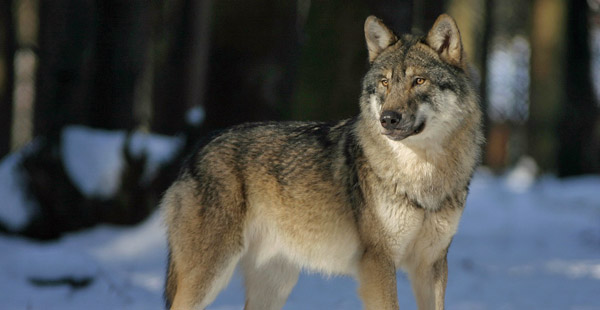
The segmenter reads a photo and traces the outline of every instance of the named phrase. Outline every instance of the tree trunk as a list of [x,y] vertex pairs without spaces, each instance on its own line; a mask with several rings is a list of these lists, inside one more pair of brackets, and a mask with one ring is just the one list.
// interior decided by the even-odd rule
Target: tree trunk
[[151,127],[153,131],[165,134],[177,134],[185,129],[185,115],[187,110],[195,105],[202,105],[205,93],[207,64],[209,49],[209,31],[212,0],[182,0],[171,2],[172,10],[159,12],[161,22],[158,23],[154,41],[156,46],[164,44],[167,48],[155,50],[154,58],[156,69],[154,76],[152,118]]
[[12,135],[11,131],[13,116],[13,102],[14,76],[14,65],[15,43],[13,12],[12,1],[8,0],[2,0],[0,3],[0,159],[10,152]]
[[[414,8],[419,5],[419,1],[407,0],[366,0],[370,13],[380,18],[398,34],[405,33],[410,33],[415,19],[413,15]],[[427,26],[431,28],[431,25]]]
[[39,64],[37,72],[36,93],[34,113],[34,136],[44,135],[53,138],[57,138],[62,127],[68,123],[86,124],[88,120],[90,96],[92,67],[92,54],[93,39],[88,35],[94,31],[94,7],[91,0],[55,0],[51,1],[40,1],[39,8]]
[[221,128],[246,121],[277,119],[289,114],[289,105],[296,68],[296,57],[298,48],[297,5],[295,1],[261,0],[241,1],[223,0],[214,2],[214,19],[210,50],[205,109],[206,113],[205,129]]
[[420,32],[424,34],[429,30],[437,18],[440,14],[444,13],[445,7],[445,1],[441,0],[418,0],[414,1],[413,14],[413,24],[412,29],[416,31]]
[[494,0],[484,0],[483,13],[483,29],[481,33],[479,43],[480,51],[478,57],[480,61],[480,85],[479,85],[481,105],[484,118],[483,120],[485,136],[489,136],[489,127],[488,106],[489,106],[487,90],[488,80],[488,57],[490,49],[490,42],[492,38],[492,30],[493,23],[492,21],[494,4]]
[[598,109],[595,101],[591,77],[588,8],[587,0],[570,0],[567,7],[567,44],[565,69],[566,73],[566,102],[563,107],[558,128],[559,143],[558,154],[558,176],[569,176],[597,172],[600,164],[600,158],[592,149],[592,141],[595,123],[598,113]]
[[533,18],[531,34],[531,77],[530,96],[529,119],[527,125],[528,152],[536,161],[542,170],[549,171],[554,171],[557,166],[558,141],[557,136],[559,114],[565,99],[564,86],[566,82],[572,83],[564,78],[565,38],[564,30],[566,25],[565,0],[536,0],[533,5]]
[[150,38],[150,33],[145,25],[147,23],[150,11],[150,4],[144,0],[96,0],[98,26],[96,34],[94,87],[89,118],[91,126],[110,129],[131,128],[135,127],[133,108],[134,96],[136,84],[145,64],[146,47]]
[[[506,159],[508,155],[507,148],[508,139],[503,139],[495,140],[501,137],[507,137],[504,124],[498,124],[492,129],[492,123],[489,117],[489,101],[487,89],[489,80],[488,75],[488,59],[493,31],[493,9],[495,4],[493,0],[484,0],[482,24],[483,29],[479,38],[477,46],[479,46],[478,52],[478,56],[480,67],[480,86],[479,84],[481,106],[483,114],[483,123],[484,135],[488,143],[484,149],[484,164],[489,165],[492,169],[497,170],[505,167]],[[492,131],[495,133],[492,135]]]

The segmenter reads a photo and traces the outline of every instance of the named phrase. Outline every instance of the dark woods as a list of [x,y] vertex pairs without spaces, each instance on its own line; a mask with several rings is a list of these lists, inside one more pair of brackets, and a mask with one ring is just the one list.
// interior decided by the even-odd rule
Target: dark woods
[[[488,145],[485,164],[499,172],[512,165],[524,154],[532,156],[544,171],[567,175],[600,172],[600,125],[589,69],[591,61],[589,35],[595,13],[584,0],[522,1],[497,2],[492,0],[402,1],[341,0],[325,1],[224,0],[152,0],[2,0],[0,4],[0,157],[34,139],[36,144],[21,163],[30,197],[40,206],[36,216],[22,231],[1,230],[37,238],[54,238],[67,231],[88,227],[97,223],[133,224],[142,220],[155,209],[161,194],[177,174],[179,164],[198,138],[212,130],[247,121],[292,119],[336,120],[358,113],[359,83],[367,65],[363,34],[364,19],[371,14],[381,17],[399,33],[427,30],[439,14],[447,11],[458,20],[476,80],[485,91],[489,82],[488,60],[499,39],[526,36],[531,44],[528,113],[525,118],[487,118]],[[108,130],[143,131],[185,138],[187,142],[171,162],[162,166],[151,181],[141,181],[147,157],[130,153],[127,138],[122,152],[126,164],[120,176],[122,186],[113,197],[101,199],[87,197],[79,191],[65,170],[61,157],[61,134],[65,126],[73,124]],[[200,125],[186,121],[186,112],[197,105],[203,108],[206,120]],[[537,33],[548,26],[546,20],[560,30],[549,36]],[[482,101],[489,116],[494,114],[486,92],[482,91]]]

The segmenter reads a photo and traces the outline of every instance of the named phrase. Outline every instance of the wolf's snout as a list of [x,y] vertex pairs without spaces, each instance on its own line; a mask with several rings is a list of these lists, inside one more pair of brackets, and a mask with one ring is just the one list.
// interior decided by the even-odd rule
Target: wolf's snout
[[385,129],[389,130],[393,130],[398,128],[400,124],[401,118],[402,120],[402,115],[394,111],[389,110],[385,110],[381,115],[380,120],[381,124]]

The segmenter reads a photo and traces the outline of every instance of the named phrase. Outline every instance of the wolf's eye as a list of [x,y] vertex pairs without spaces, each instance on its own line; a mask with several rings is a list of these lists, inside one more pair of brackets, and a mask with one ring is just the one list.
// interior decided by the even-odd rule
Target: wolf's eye
[[422,85],[424,84],[426,80],[423,78],[417,77],[414,81],[414,85]]
[[386,79],[382,79],[381,81],[381,85],[387,88],[389,85],[389,81]]

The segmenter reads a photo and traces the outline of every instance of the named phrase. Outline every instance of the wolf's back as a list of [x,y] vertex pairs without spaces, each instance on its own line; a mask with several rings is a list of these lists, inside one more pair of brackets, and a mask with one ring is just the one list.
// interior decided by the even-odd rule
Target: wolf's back
[[333,174],[339,174],[339,169],[346,165],[353,165],[358,147],[354,131],[356,120],[350,119],[335,123],[311,122],[271,122],[242,124],[223,131],[215,136],[189,158],[183,169],[183,174],[199,177],[208,170],[237,171],[239,177],[261,179],[274,178],[282,187],[309,180],[316,182],[332,179]]

